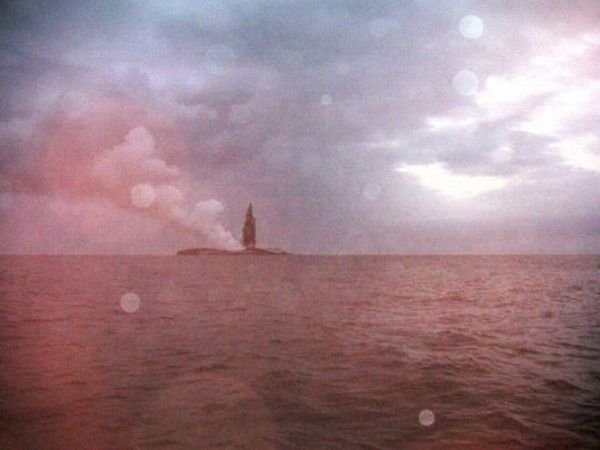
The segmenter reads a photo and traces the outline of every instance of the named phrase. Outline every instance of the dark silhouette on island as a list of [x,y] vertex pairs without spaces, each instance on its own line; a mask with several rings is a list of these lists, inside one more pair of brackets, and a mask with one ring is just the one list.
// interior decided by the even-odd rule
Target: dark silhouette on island
[[242,245],[247,249],[254,249],[256,246],[256,221],[253,215],[252,204],[251,202],[247,209],[245,220],[243,227],[242,234]]
[[252,203],[250,203],[247,210],[245,220],[242,231],[242,241],[243,249],[234,251],[214,248],[198,248],[186,249],[178,251],[176,255],[283,255],[288,253],[280,249],[272,249],[256,247],[256,222],[252,208]]

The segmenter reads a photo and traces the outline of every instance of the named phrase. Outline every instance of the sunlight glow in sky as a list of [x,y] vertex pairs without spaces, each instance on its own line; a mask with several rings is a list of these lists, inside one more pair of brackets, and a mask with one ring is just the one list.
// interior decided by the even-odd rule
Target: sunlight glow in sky
[[421,165],[404,165],[395,169],[401,173],[406,173],[416,177],[420,184],[426,188],[431,189],[449,197],[460,200],[469,199],[485,193],[501,189],[508,184],[508,180],[499,177],[489,176],[473,176],[453,173],[447,169],[440,163],[433,163]]

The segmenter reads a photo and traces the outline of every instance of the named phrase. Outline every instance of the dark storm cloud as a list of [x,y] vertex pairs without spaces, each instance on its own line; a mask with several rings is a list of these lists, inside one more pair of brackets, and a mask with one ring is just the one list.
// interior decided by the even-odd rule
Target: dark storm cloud
[[[568,219],[554,217],[554,208],[574,204],[557,186],[576,198],[599,184],[592,155],[597,154],[597,107],[583,104],[580,97],[600,98],[594,87],[599,67],[552,49],[566,39],[567,50],[587,41],[589,55],[599,52],[594,35],[600,6],[594,1],[570,2],[364,1],[125,1],[4,2],[1,7],[3,44],[0,48],[0,172],[5,192],[49,192],[46,175],[48,142],[72,120],[87,137],[102,133],[101,122],[97,104],[127,102],[137,112],[113,121],[147,128],[158,136],[167,121],[187,149],[169,153],[203,193],[217,196],[227,207],[224,221],[235,228],[246,201],[254,200],[260,214],[263,243],[290,247],[300,251],[416,252],[415,241],[425,251],[474,251],[468,236],[491,240],[484,251],[510,251],[509,239],[494,246],[494,226],[508,237],[521,224],[531,232],[526,247],[533,252],[546,244],[542,231],[560,222],[561,233],[555,234],[557,252],[575,240],[585,221],[587,237],[599,202],[589,195],[577,200],[571,229]],[[424,180],[409,175],[411,168],[440,163],[449,172],[447,184],[469,181],[451,176],[494,177],[509,186],[462,204],[447,199],[439,182],[433,191]],[[485,28],[480,39],[465,39],[458,30],[460,19],[470,13],[482,17]],[[471,70],[479,80],[478,94],[465,97],[456,91],[455,77],[460,70]],[[572,66],[572,72],[555,74],[530,62],[535,56],[552,55],[549,67]],[[566,120],[551,113],[573,103],[573,97],[582,105]],[[584,154],[568,158],[565,148],[573,142],[585,142]],[[126,131],[104,140],[107,147],[121,142]],[[528,82],[541,79],[549,87],[541,91]],[[166,151],[174,145],[166,138],[157,145]],[[593,87],[587,92],[574,87],[579,82]],[[551,208],[541,200],[554,195]],[[400,174],[393,169],[405,166],[409,170]],[[441,219],[431,226],[431,215]],[[448,230],[469,229],[467,234]]]

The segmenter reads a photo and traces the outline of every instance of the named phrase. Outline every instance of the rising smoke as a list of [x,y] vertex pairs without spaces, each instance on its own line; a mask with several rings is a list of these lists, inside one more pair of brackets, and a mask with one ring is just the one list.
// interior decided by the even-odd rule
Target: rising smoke
[[155,217],[169,222],[185,230],[200,233],[213,245],[219,248],[234,250],[242,248],[239,243],[220,223],[218,219],[224,208],[221,202],[215,199],[190,203],[189,181],[179,168],[164,161],[158,151],[154,137],[144,126],[130,129],[121,143],[102,152],[94,161],[91,175],[105,195],[117,197],[122,192],[129,192],[128,207],[143,211]]

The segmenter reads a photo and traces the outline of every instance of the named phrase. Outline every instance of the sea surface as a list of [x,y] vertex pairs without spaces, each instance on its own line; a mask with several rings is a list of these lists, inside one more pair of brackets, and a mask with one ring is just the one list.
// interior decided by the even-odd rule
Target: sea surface
[[600,449],[600,257],[530,256],[365,256],[349,257],[289,256],[1,256],[0,261],[0,449]]

